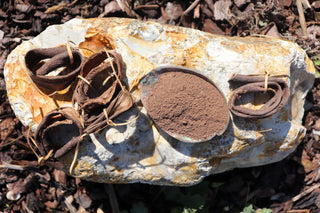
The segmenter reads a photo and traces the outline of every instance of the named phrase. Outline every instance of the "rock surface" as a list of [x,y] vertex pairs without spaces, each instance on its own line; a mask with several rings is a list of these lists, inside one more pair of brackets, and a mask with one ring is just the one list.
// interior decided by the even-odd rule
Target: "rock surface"
[[[292,42],[268,37],[253,37],[239,38],[214,35],[196,30],[150,22],[143,22],[131,19],[107,18],[103,19],[74,19],[62,25],[51,26],[34,39],[21,43],[8,57],[4,72],[9,100],[17,116],[23,124],[30,127],[34,131],[44,115],[56,107],[71,106],[70,97],[61,93],[49,98],[37,91],[25,71],[24,56],[28,50],[40,47],[52,47],[66,43],[70,40],[81,49],[83,54],[87,56],[104,48],[117,50],[122,56],[126,65],[126,74],[128,82],[136,99],[137,106],[118,118],[119,123],[136,117],[139,108],[142,112],[139,118],[126,126],[108,127],[98,134],[90,135],[90,139],[81,144],[74,173],[84,179],[97,182],[126,183],[138,182],[167,185],[190,185],[198,183],[206,176],[239,167],[247,167],[266,164],[282,160],[295,149],[305,134],[305,129],[301,124],[305,96],[313,84],[315,70],[312,63],[301,48]],[[266,71],[272,76],[281,76],[289,85],[291,95],[287,105],[273,116],[258,120],[250,120],[231,117],[230,125],[224,134],[209,141],[194,144],[182,142],[172,138],[154,126],[143,107],[139,104],[140,97],[138,85],[140,79],[156,66],[171,64],[194,69],[211,79],[220,89],[227,98],[231,91],[228,80],[234,73],[264,75]],[[75,154],[72,152],[61,160],[68,170]]]

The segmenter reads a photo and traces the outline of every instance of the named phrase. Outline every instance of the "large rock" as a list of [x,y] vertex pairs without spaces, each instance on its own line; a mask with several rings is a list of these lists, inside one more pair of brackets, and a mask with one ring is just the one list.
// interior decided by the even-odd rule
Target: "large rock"
[[[72,41],[75,45],[81,47],[82,53],[87,56],[104,48],[114,49],[121,54],[126,64],[126,74],[128,82],[131,87],[138,85],[140,79],[151,70],[160,65],[178,65],[194,69],[211,79],[227,98],[231,94],[228,79],[235,73],[264,75],[266,71],[274,76],[279,75],[288,83],[291,93],[287,105],[274,115],[263,119],[253,120],[232,117],[229,126],[224,134],[209,141],[198,143],[187,143],[176,140],[154,126],[144,109],[139,102],[140,96],[138,87],[133,93],[142,112],[139,119],[125,126],[107,127],[98,134],[92,135],[80,147],[74,174],[90,181],[116,183],[128,183],[137,182],[166,185],[190,185],[198,183],[206,176],[240,167],[248,167],[272,163],[281,160],[293,152],[305,134],[305,128],[301,125],[304,112],[304,105],[306,94],[313,84],[315,69],[303,50],[296,44],[285,40],[268,37],[248,37],[244,38],[219,36],[191,29],[129,19],[106,18],[104,19],[74,19],[62,25],[50,26],[37,37],[18,46],[8,57],[4,72],[9,100],[17,116],[25,126],[29,126],[34,131],[44,115],[58,106],[71,106],[69,95],[57,94],[51,98],[38,92],[25,72],[24,56],[28,50],[41,47],[52,47]],[[137,113],[137,106],[119,117],[120,121],[135,117]],[[62,159],[67,172],[74,157],[74,150]]]

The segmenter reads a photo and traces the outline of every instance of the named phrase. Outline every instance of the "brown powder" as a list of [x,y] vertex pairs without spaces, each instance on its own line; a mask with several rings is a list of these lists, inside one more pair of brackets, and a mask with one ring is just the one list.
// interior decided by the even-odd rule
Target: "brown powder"
[[229,118],[227,105],[223,96],[214,85],[202,78],[194,74],[179,71],[177,72],[164,72],[159,75],[158,79],[149,93],[147,100],[145,102],[148,113],[157,125],[169,133],[173,133],[182,136],[182,135],[198,141],[204,141],[211,137],[214,133],[218,133],[224,130]]

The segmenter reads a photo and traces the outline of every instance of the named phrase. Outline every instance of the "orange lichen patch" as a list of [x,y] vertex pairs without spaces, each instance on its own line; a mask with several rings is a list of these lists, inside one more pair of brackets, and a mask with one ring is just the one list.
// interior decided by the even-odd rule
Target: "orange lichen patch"
[[184,165],[178,169],[177,170],[179,171],[178,175],[175,176],[174,179],[175,182],[180,184],[184,184],[190,182],[190,180],[194,180],[197,179],[198,175],[196,171],[197,171],[197,167],[196,163],[194,163],[190,162],[190,163]]
[[185,57],[186,54],[184,50],[178,49],[176,49],[172,48],[175,50],[174,54],[167,54],[169,57],[172,56],[174,57],[174,59],[172,63],[174,64],[174,65],[187,67],[187,57]]
[[248,146],[249,146],[249,144],[244,142],[237,139],[236,138],[233,142],[233,143],[229,150],[233,152],[234,152],[234,154],[244,151],[244,148]]
[[266,157],[271,157],[275,154],[275,150],[278,150],[279,148],[283,143],[283,142],[274,143],[270,142],[266,142],[264,145],[264,152],[262,154],[258,155],[258,158],[262,160],[263,159]]
[[[262,159],[266,157],[271,157],[275,154],[275,150],[280,150],[284,152],[294,149],[299,143],[303,138],[305,135],[305,131],[301,130],[299,132],[295,132],[298,131],[294,128],[291,128],[289,132],[288,131],[288,135],[292,135],[295,136],[293,140],[289,143],[285,141],[280,141],[276,143],[273,141],[266,141],[264,148],[264,152],[260,155],[259,156],[260,159]],[[288,144],[284,147],[283,148],[283,144],[287,143],[285,144]]]
[[[260,70],[261,75],[264,75],[267,71],[269,75],[269,76],[273,77],[278,76],[285,76],[289,74],[290,68],[289,64],[285,63],[276,63],[272,60],[268,61],[262,58],[265,56],[260,56],[261,59],[259,59],[261,63],[258,69],[259,70]],[[276,58],[276,56],[273,57]],[[261,66],[262,65],[264,66]]]
[[100,52],[106,50],[104,49],[112,50],[110,49],[115,49],[114,41],[113,38],[110,37],[104,34],[102,34],[95,29],[89,28],[85,37],[85,41],[80,43],[79,46],[79,47],[84,55],[84,56],[88,57],[94,53]]
[[110,170],[114,171],[114,175],[117,177],[123,177],[124,170],[118,166],[110,166]]
[[189,36],[178,31],[166,31],[166,36],[170,37],[172,40],[172,45],[174,46],[175,44],[179,44],[179,42],[184,42],[188,37],[189,39]]
[[155,174],[157,175],[153,175],[153,178],[151,179],[156,180],[162,179],[160,178],[163,177],[167,174],[166,173],[163,169],[163,168],[158,167],[154,167],[155,171],[156,170]]
[[307,56],[305,60],[306,66],[306,70],[311,73],[315,73],[316,71],[315,67],[312,61],[311,61]]
[[[75,167],[73,171],[75,176],[90,176],[95,173],[94,170],[93,166],[87,161],[77,161]],[[69,163],[68,165],[70,165]],[[69,171],[69,168],[68,169]]]
[[147,158],[140,161],[140,164],[144,166],[154,166],[159,165],[162,161],[163,160],[161,154],[160,156],[158,152],[154,152],[153,156],[151,156]]
[[209,164],[211,167],[219,165],[221,161],[221,158],[219,158],[211,157],[209,160]]
[[294,128],[291,128],[289,132],[288,131],[288,135],[295,135],[294,140],[293,140],[289,143],[286,144],[288,145],[284,147],[280,147],[280,150],[284,151],[289,150],[296,147],[299,143],[301,141],[302,141],[306,133],[305,131],[307,130],[301,130],[303,129],[298,130]]
[[296,143],[300,143],[298,142],[302,141],[306,134],[306,130],[300,130],[298,134],[298,138],[296,139]]
[[[162,41],[149,41],[143,40],[134,36],[130,36],[127,38],[128,42],[127,43],[135,44],[135,46],[139,47],[139,48],[151,51],[157,49],[158,49],[162,46],[167,44],[166,43]],[[136,52],[134,51],[136,50],[132,49],[133,52]],[[130,46],[129,48],[131,49]]]
[[[135,68],[133,71],[133,69],[129,72],[127,72],[127,76],[132,79],[133,79],[129,86],[130,86],[130,90],[135,89],[137,89],[137,87],[142,77],[143,77],[151,70],[155,68],[155,65],[148,61],[148,59],[141,56],[139,57],[132,57],[131,60],[125,62],[128,68],[129,67]],[[140,99],[140,92],[133,94],[136,99]],[[129,51],[132,53],[129,53],[137,56],[137,54],[136,53]]]
[[38,123],[40,123],[43,118],[48,112],[44,112],[42,108],[41,107],[37,108],[36,108],[32,106],[33,110],[32,112],[34,117],[34,120]]
[[235,49],[239,52],[241,53],[247,51],[248,47],[246,44],[240,44],[236,46]]
[[225,48],[232,51],[239,52],[239,53],[247,55],[251,48],[250,48],[248,44],[241,42],[237,41],[239,42],[229,41],[224,40],[219,43]]
[[[269,77],[280,77],[284,80],[286,80],[285,76],[286,77],[290,71],[290,67],[289,63],[282,62],[278,63],[276,62],[277,58],[276,56],[273,56],[274,60],[265,60],[265,56],[263,55],[258,55],[257,53],[253,59],[255,62],[255,64],[254,64],[256,72],[252,73],[252,75],[263,76],[265,76],[265,73],[268,73]],[[248,57],[250,56],[245,56]]]
[[[222,45],[226,46],[224,47],[233,51],[239,51],[239,53],[246,55],[252,55],[252,52],[255,52],[257,56],[258,55],[262,55],[264,56],[268,51],[268,53],[272,53],[274,57],[279,56],[287,56],[291,53],[289,48],[283,48],[280,44],[281,41],[277,40],[273,40],[269,38],[247,37],[249,38],[238,38],[233,40],[231,39],[227,41],[227,40],[221,42],[221,46]],[[271,45],[272,43],[277,44],[275,43],[279,43],[279,45]],[[268,42],[265,41],[268,40]],[[285,42],[287,41],[282,41]]]
[[107,25],[108,29],[108,30],[117,29],[120,27],[126,26],[125,27],[125,28],[131,23],[136,20],[132,19],[129,19],[117,18],[112,17],[114,18],[96,18],[86,19],[88,20],[91,25],[92,23],[92,28],[96,28],[105,29]]
[[174,180],[176,183],[185,184],[183,183],[187,183],[191,180],[189,179],[193,179],[193,177],[189,177],[188,175],[182,174],[184,175],[175,176]]
[[284,109],[282,109],[279,111],[278,118],[279,118],[283,121],[285,121],[289,120],[289,111]]
[[274,57],[281,55],[281,56],[288,55],[290,54],[289,50],[285,49],[286,48],[281,48],[281,46],[278,46],[278,48],[275,48],[275,46],[272,46],[265,43],[257,43],[257,44],[253,46],[253,50],[250,51],[254,51],[256,54],[263,55],[267,52],[271,52],[272,53]]
[[149,173],[147,170],[147,173],[144,177],[145,180],[153,180],[155,178],[155,174],[154,176],[150,171],[149,169]]
[[191,62],[197,61],[201,58],[202,58],[207,55],[206,46],[206,44],[202,41],[201,41],[197,43],[197,44],[190,48],[185,51],[185,58],[187,59],[186,62],[187,68],[188,66],[188,64],[193,63]]
[[[247,135],[244,135],[242,130],[240,130],[234,129],[234,134],[235,138],[237,138],[233,143],[230,149],[230,150],[237,151],[242,149],[247,146],[262,143],[260,142],[265,142],[265,140],[262,140],[264,131],[265,132],[269,130],[252,130],[250,136],[250,138],[247,137]],[[255,140],[255,142],[252,142],[248,143],[248,140],[252,139],[253,137]],[[259,127],[259,123],[257,122],[256,126]]]
[[[258,127],[259,125],[259,121],[257,120],[253,120],[247,119],[248,122],[243,124],[243,126],[241,126],[241,129],[235,128],[234,129],[234,137],[235,137],[240,140],[244,140],[244,141],[248,139],[247,137],[252,134],[254,130],[253,130],[252,126]],[[251,134],[242,134],[245,132],[249,132],[249,130]],[[257,137],[257,135],[254,136]]]

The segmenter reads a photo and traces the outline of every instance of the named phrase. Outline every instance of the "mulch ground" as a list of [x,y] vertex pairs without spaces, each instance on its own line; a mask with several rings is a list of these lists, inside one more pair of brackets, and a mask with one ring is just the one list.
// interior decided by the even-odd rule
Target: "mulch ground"
[[0,210],[7,212],[134,212],[241,212],[247,205],[246,212],[268,212],[267,208],[275,212],[319,212],[320,206],[320,101],[320,80],[316,79],[313,89],[308,93],[304,123],[307,130],[307,135],[295,152],[281,162],[253,168],[239,169],[208,177],[203,183],[192,187],[170,187],[139,184],[125,184],[113,185],[88,182],[67,176],[64,172],[45,166],[39,166],[36,158],[27,145],[23,134],[26,130],[15,116],[8,101],[3,74],[3,68],[9,53],[23,41],[33,38],[50,25],[63,23],[75,17],[128,17],[193,28],[217,34],[242,37],[259,34],[284,38],[298,43],[315,63],[319,72],[320,58],[320,1],[306,0],[204,0],[197,1],[145,0],[76,0],[72,1],[44,0],[7,0],[0,2],[0,164]]

